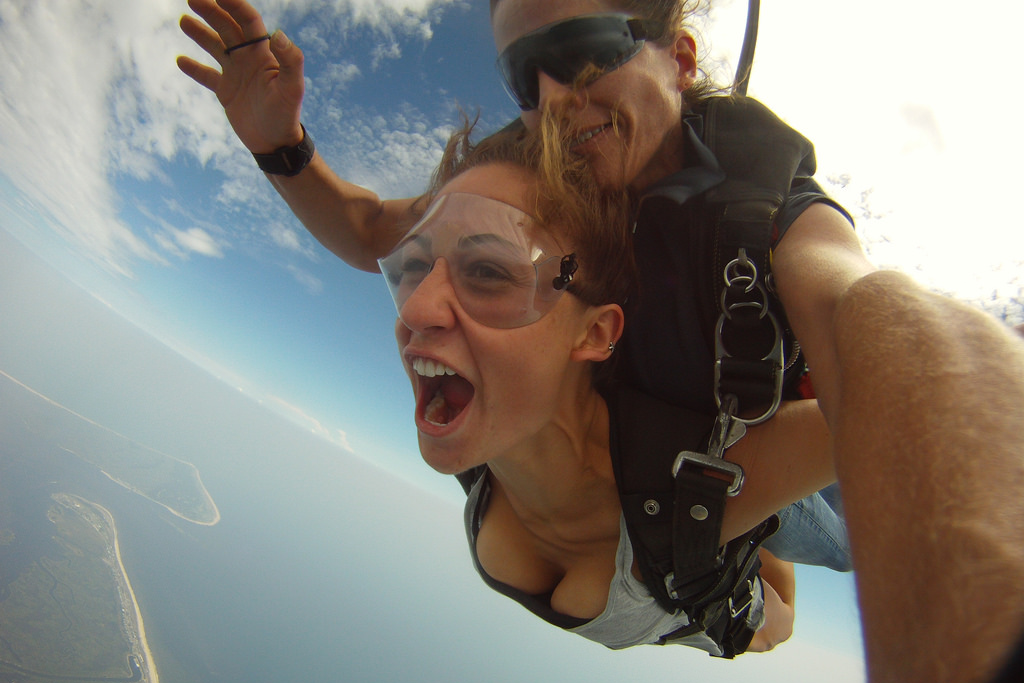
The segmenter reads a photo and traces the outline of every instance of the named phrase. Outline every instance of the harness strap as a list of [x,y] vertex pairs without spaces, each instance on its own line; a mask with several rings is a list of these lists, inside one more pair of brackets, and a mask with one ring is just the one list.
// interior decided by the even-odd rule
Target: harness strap
[[671,571],[664,575],[665,593],[675,606],[683,605],[691,619],[691,626],[667,637],[666,642],[703,629],[723,647],[724,656],[730,657],[744,650],[754,634],[736,606],[750,594],[760,566],[757,549],[779,526],[775,516],[750,533],[719,548],[719,540],[726,496],[737,494],[743,478],[742,470],[722,457],[726,448],[743,436],[743,429],[733,436],[733,428],[768,420],[781,402],[784,370],[784,315],[768,284],[776,217],[799,170],[813,174],[813,149],[808,141],[783,123],[759,102],[740,97],[708,99],[704,113],[704,141],[726,173],[726,179],[706,193],[707,204],[715,216],[711,291],[716,293],[717,323],[714,330],[715,356],[715,399],[720,411],[707,450],[696,449],[680,438],[671,443],[679,450],[673,468],[674,484]]
[[[623,385],[605,393],[611,415],[611,447],[612,461],[627,529],[646,586],[665,611],[685,610],[691,624],[661,639],[666,643],[705,630],[721,646],[726,657],[742,652],[751,639],[745,613],[759,567],[758,550],[762,542],[779,528],[776,516],[720,549],[719,542],[721,516],[727,491],[741,483],[739,468],[730,462],[707,462],[708,434],[722,429],[713,416],[675,407]],[[695,505],[707,506],[709,517],[699,521],[690,511]],[[719,445],[724,450],[730,439],[727,433]]]
[[748,624],[747,612],[751,608],[754,596],[754,582],[759,580],[758,573],[761,566],[758,551],[765,540],[777,531],[779,524],[778,516],[773,516],[756,528],[729,543],[724,549],[722,567],[711,578],[715,579],[699,593],[691,596],[687,613],[692,621],[689,625],[662,637],[658,644],[665,644],[704,631],[723,649],[721,657],[730,658],[745,651],[755,632]]
[[715,229],[712,277],[718,279],[715,291],[720,291],[719,318],[715,333],[716,355],[716,403],[729,394],[737,397],[739,418],[752,425],[770,418],[781,399],[786,358],[784,346],[785,318],[769,284],[775,218],[789,192],[793,179],[799,173],[814,174],[813,145],[754,99],[736,98],[709,98],[705,113],[705,143],[726,171],[727,179],[706,194],[708,204],[719,207]]
[[675,478],[675,497],[678,504],[674,507],[673,544],[675,548],[686,548],[684,552],[674,552],[673,572],[665,580],[671,596],[689,595],[702,589],[699,583],[707,581],[709,573],[717,571],[721,564],[719,539],[724,511],[723,503],[730,482],[697,472],[694,477],[681,474]]
[[[715,399],[719,409],[718,424],[706,454],[680,452],[679,459],[686,466],[673,469],[677,487],[674,521],[673,572],[665,577],[669,597],[695,602],[717,571],[729,575],[723,556],[729,549],[718,546],[726,495],[735,495],[742,484],[742,470],[723,459],[734,420],[741,426],[765,421],[773,415],[781,402],[784,370],[783,331],[773,310],[768,284],[774,220],[802,160],[799,135],[794,132],[790,145],[765,132],[785,132],[771,113],[753,100],[719,98],[708,101],[705,117],[705,141],[727,173],[725,181],[708,192],[709,204],[720,207],[714,235],[714,264],[711,276],[721,276],[713,291],[719,291],[718,321],[715,327]],[[734,481],[730,487],[720,476],[732,470]],[[742,437],[742,430],[732,442]]]

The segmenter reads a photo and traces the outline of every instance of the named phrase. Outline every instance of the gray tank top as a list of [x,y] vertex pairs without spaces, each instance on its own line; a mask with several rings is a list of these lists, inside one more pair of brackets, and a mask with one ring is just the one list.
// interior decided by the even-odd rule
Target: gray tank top
[[[620,536],[615,559],[615,573],[609,588],[609,595],[604,611],[596,617],[568,627],[564,619],[548,616],[547,611],[535,605],[538,596],[530,596],[495,580],[483,571],[476,553],[476,539],[478,524],[486,507],[489,488],[486,475],[479,478],[469,493],[465,510],[466,529],[475,566],[485,581],[494,588],[516,600],[548,621],[566,630],[614,649],[621,649],[636,645],[657,643],[662,636],[672,633],[689,624],[689,619],[683,611],[667,612],[658,604],[642,581],[632,575],[633,553],[624,518],[620,516]],[[709,636],[702,632],[671,642],[697,648],[717,657],[723,652]],[[756,630],[764,623],[764,604],[761,583],[759,579],[754,587],[753,601],[748,612],[748,624]]]

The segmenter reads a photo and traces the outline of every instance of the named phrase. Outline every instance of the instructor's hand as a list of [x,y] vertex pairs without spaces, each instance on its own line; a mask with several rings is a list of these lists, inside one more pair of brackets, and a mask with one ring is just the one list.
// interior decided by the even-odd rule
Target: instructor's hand
[[[206,22],[184,14],[179,22],[182,31],[213,58],[220,65],[220,70],[199,63],[189,57],[179,56],[176,63],[181,71],[201,85],[214,92],[224,108],[229,122],[242,143],[253,153],[270,153],[280,147],[297,145],[302,139],[300,116],[304,89],[302,52],[278,29],[269,40],[258,40],[268,33],[259,13],[244,0],[188,0],[189,7]],[[255,40],[249,45],[225,52],[230,48]]]

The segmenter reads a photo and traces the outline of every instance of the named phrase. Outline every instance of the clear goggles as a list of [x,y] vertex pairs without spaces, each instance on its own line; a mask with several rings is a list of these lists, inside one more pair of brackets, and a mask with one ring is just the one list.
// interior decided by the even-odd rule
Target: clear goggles
[[550,24],[518,38],[500,54],[497,64],[507,91],[516,104],[524,111],[535,109],[539,106],[538,70],[543,71],[563,85],[573,84],[586,68],[593,66],[605,73],[614,70],[628,61],[640,51],[649,35],[649,25],[641,19],[632,18],[628,15],[615,13],[580,16]]
[[388,255],[377,260],[401,318],[407,301],[443,260],[449,281],[460,306],[474,321],[491,328],[514,328],[532,324],[551,310],[570,283],[577,267],[575,254],[562,255],[552,240],[540,230],[529,215],[503,202],[473,194],[451,193],[438,198],[423,217]]

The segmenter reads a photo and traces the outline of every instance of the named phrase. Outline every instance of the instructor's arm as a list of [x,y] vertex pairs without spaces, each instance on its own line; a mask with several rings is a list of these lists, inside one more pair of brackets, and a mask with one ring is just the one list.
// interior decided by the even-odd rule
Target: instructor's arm
[[[244,0],[189,0],[189,6],[203,21],[188,15],[181,16],[180,29],[218,63],[219,71],[182,55],[176,64],[189,77],[216,94],[235,133],[251,153],[266,154],[302,141],[300,118],[304,88],[302,51],[278,30],[267,40],[257,40],[268,32],[259,13]],[[388,252],[414,220],[411,209],[415,199],[382,200],[374,193],[339,178],[316,153],[308,166],[295,177],[267,175],[272,184],[315,238],[350,265],[363,270],[377,271],[376,259]],[[228,53],[226,49],[251,41],[257,41]]]

